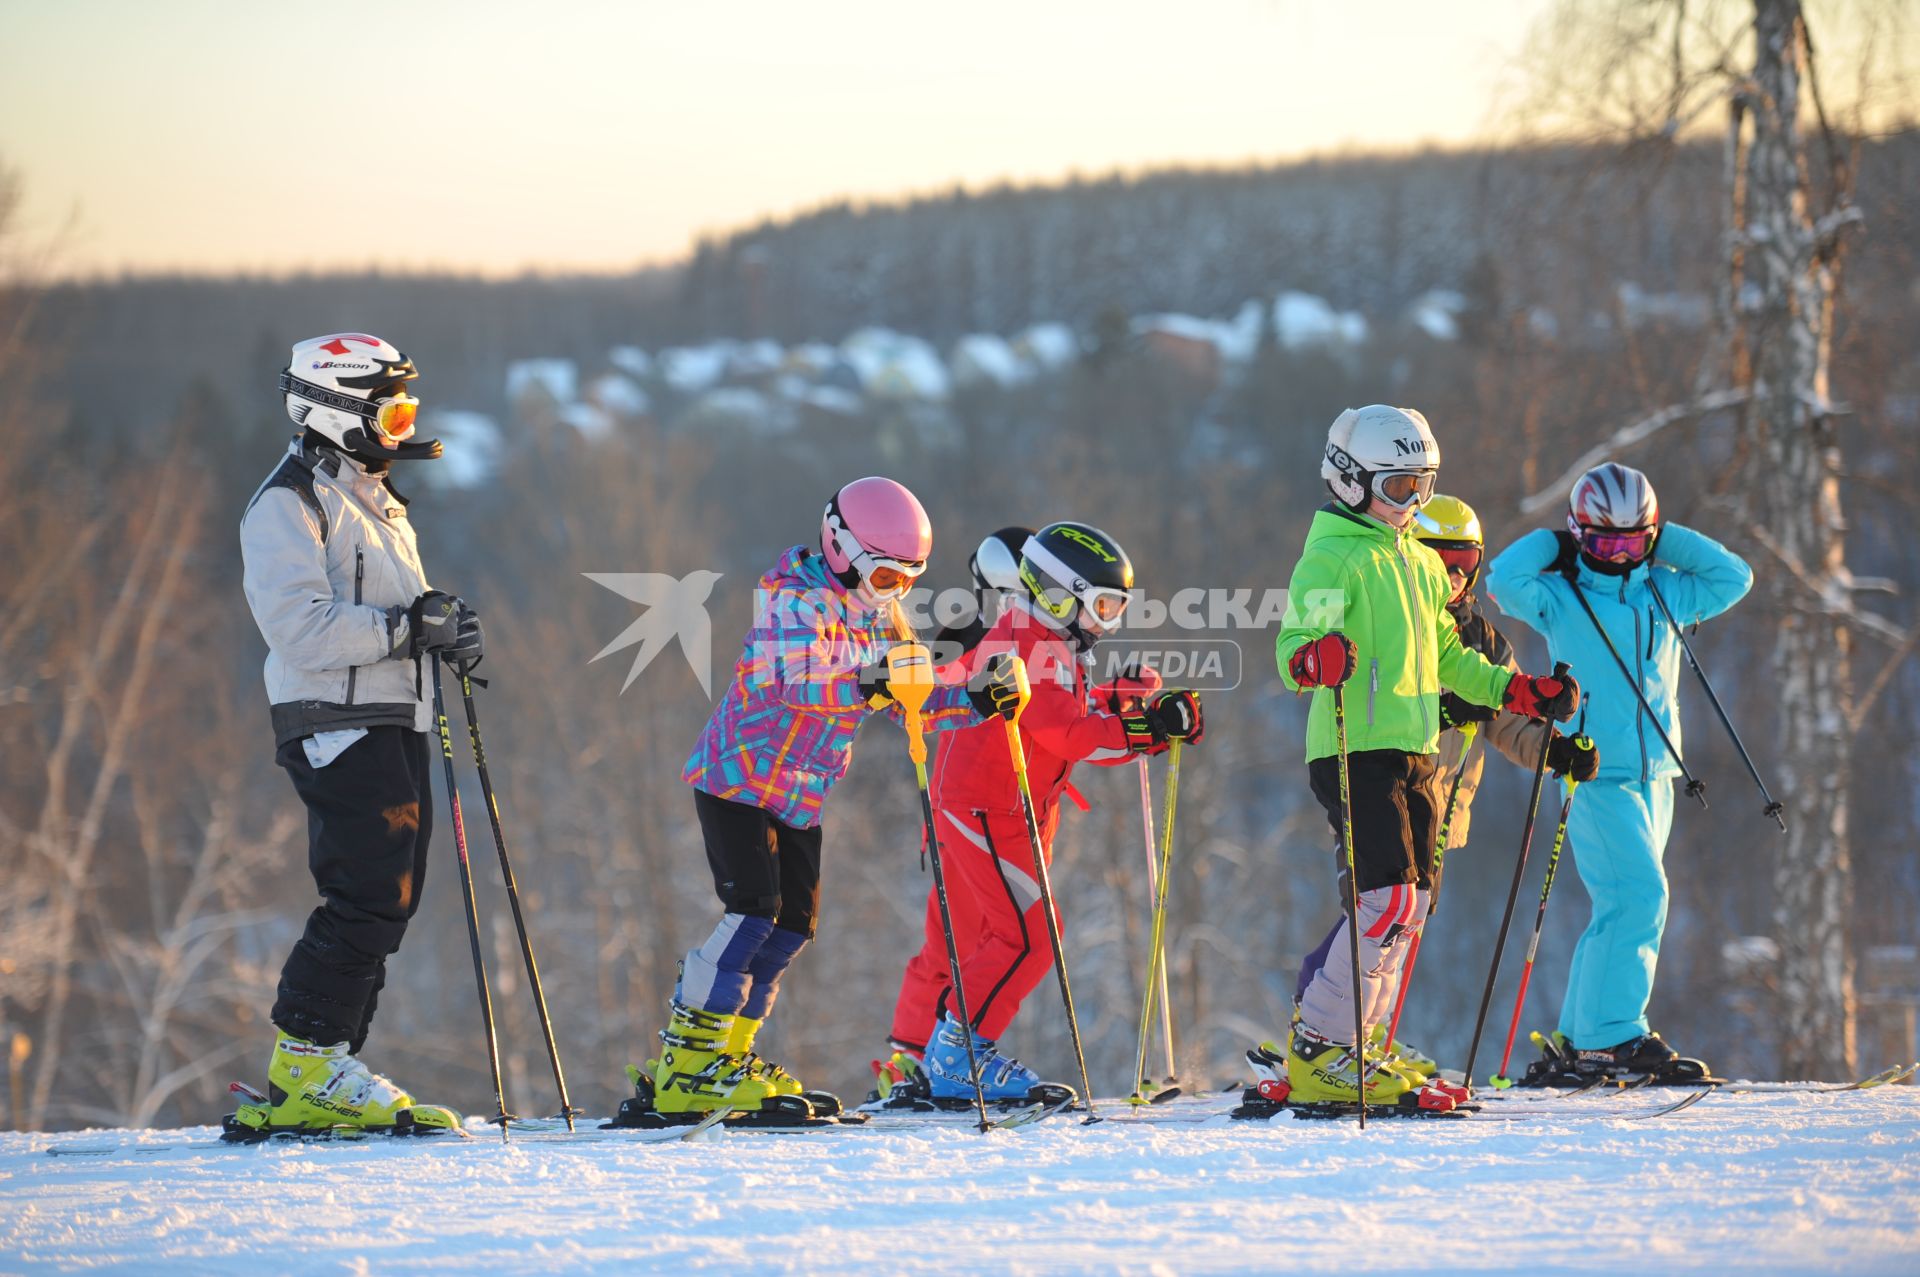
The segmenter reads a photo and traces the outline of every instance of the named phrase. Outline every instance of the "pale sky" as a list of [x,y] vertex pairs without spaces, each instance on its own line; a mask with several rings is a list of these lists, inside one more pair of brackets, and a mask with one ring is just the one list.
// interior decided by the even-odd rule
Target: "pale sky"
[[697,237],[844,196],[871,197],[1175,164],[1229,164],[1342,150],[1470,142],[1487,127],[1543,0],[1102,0],[970,0],[966,3],[516,0],[512,3],[63,0],[0,0],[0,161],[25,181],[28,231],[48,234],[74,219],[59,248],[59,273],[343,267],[614,270],[681,257]]

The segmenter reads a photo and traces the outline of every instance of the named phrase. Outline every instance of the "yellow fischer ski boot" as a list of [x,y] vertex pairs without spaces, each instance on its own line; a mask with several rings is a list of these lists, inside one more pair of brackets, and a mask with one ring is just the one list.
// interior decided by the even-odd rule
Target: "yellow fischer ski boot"
[[395,1135],[463,1133],[461,1115],[443,1106],[420,1104],[388,1079],[372,1072],[349,1051],[346,1042],[322,1045],[281,1032],[277,1039],[268,1070],[268,1094],[260,1101],[244,1104],[228,1122],[229,1138],[244,1139],[290,1134],[304,1135],[340,1130]]
[[[1288,1101],[1294,1104],[1358,1104],[1361,1097],[1353,1047],[1320,1038],[1301,1024],[1295,1024],[1287,1053]],[[1405,1074],[1369,1061],[1365,1096],[1369,1106],[1394,1107],[1417,1086]]]

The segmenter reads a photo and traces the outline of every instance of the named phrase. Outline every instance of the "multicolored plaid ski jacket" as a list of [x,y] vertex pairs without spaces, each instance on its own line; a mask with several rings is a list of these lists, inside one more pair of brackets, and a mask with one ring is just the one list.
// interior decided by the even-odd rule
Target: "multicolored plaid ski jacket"
[[[798,545],[788,550],[759,582],[754,619],[730,684],[701,733],[682,775],[686,782],[719,798],[760,806],[783,823],[802,829],[819,825],[826,794],[848,769],[855,734],[871,710],[859,686],[859,670],[883,656],[906,632],[894,609],[857,611],[818,554]],[[922,716],[929,733],[979,723],[963,684],[935,687]],[[899,706],[889,703],[883,712],[904,726]]]

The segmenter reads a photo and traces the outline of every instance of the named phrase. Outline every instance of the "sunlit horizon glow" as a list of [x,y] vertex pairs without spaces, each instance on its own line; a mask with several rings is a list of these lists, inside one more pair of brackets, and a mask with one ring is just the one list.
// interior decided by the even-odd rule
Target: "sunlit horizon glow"
[[981,0],[960,14],[861,1],[837,4],[451,3],[447,0],[302,8],[186,0],[162,7],[123,0],[57,5],[0,0],[0,162],[23,181],[22,230],[54,241],[53,274],[292,273],[311,270],[615,272],[682,259],[699,239],[844,199],[860,203],[1107,174],[1264,164],[1345,153],[1467,147],[1490,140],[1530,30],[1550,0],[1492,0],[1462,7],[1382,0],[1358,14],[1283,0],[1221,0],[1180,9],[1135,2]]

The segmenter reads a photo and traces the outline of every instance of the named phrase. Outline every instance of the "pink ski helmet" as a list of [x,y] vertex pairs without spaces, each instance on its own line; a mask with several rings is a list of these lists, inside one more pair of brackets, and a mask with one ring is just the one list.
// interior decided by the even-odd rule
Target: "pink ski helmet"
[[[871,476],[854,481],[840,489],[828,503],[823,516],[820,544],[828,566],[843,586],[850,590],[863,586],[879,597],[896,597],[923,571],[932,548],[932,528],[924,508],[907,488],[888,478]],[[883,569],[884,584],[870,581],[877,569]]]

